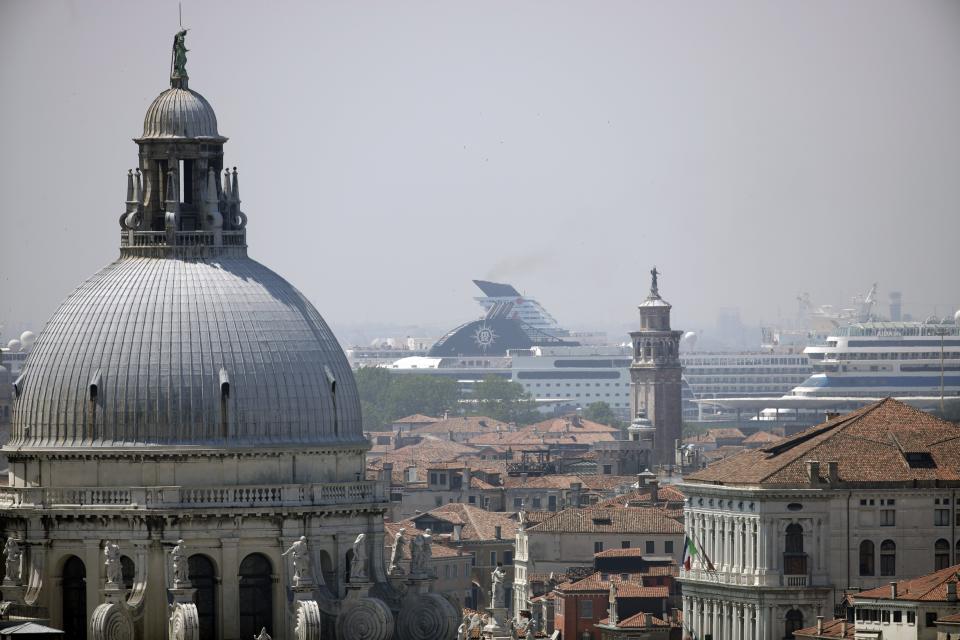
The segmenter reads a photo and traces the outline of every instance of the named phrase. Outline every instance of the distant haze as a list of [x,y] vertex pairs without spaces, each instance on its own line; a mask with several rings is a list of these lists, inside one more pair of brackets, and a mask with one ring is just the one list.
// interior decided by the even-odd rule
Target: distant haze
[[[794,316],[798,293],[838,305],[879,281],[883,307],[889,290],[903,290],[905,308],[919,315],[952,312],[960,302],[960,2],[338,2],[186,2],[190,85],[216,109],[228,164],[238,166],[251,255],[294,282],[335,327],[369,323],[454,325],[478,315],[471,278],[502,279],[535,296],[566,326],[610,328],[632,323],[654,263],[662,270],[661,292],[673,305],[680,328],[712,323],[720,308],[738,308],[745,323],[773,322]],[[47,2],[4,0],[0,5],[0,317],[7,338],[26,327],[37,329],[80,282],[117,256],[127,168],[134,167],[144,111],[168,83],[170,45],[177,26],[177,2]]]

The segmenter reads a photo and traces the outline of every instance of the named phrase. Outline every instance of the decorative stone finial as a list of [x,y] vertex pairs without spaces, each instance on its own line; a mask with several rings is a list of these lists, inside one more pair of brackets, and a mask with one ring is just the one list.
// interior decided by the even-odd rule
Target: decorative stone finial
[[181,29],[175,36],[172,49],[171,62],[171,87],[184,89],[188,89],[188,75],[186,69],[187,58],[186,54],[189,50],[185,47],[185,37],[187,33],[187,29]]

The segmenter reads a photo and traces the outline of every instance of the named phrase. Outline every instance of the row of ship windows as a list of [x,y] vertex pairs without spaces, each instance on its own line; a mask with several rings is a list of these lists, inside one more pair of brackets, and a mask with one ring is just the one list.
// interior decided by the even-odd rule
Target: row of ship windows
[[809,363],[803,366],[792,368],[702,368],[693,369],[684,364],[684,375],[688,377],[704,375],[738,375],[761,374],[765,375],[778,374],[805,375],[809,370]]
[[806,356],[802,357],[791,357],[764,359],[750,358],[725,359],[721,360],[690,357],[684,357],[680,359],[685,367],[693,365],[701,366],[705,365],[714,366],[732,366],[736,365],[743,366],[762,366],[766,367],[770,365],[806,365]]
[[[822,354],[810,354],[811,360],[824,360],[828,361],[839,360],[900,360],[933,359],[939,360],[941,355],[939,350],[929,352],[875,352],[871,353],[863,352],[841,352]],[[960,359],[960,351],[948,351],[943,354],[944,359]]]
[[[553,383],[526,383],[524,388],[535,387],[542,387],[540,386],[550,387]],[[582,383],[584,387],[596,386],[597,387],[610,387],[611,383]],[[574,386],[575,387],[580,387],[581,383],[563,383],[565,384],[556,383],[555,387],[559,387],[563,386],[568,387]],[[616,383],[611,384],[615,387],[620,386],[626,387],[630,385],[627,383],[620,384]]]
[[733,376],[723,377],[711,377],[685,376],[690,384],[698,386],[710,384],[738,384],[751,383],[755,384],[792,383],[798,383],[806,380],[807,374],[787,377],[756,377],[752,376],[748,377]]

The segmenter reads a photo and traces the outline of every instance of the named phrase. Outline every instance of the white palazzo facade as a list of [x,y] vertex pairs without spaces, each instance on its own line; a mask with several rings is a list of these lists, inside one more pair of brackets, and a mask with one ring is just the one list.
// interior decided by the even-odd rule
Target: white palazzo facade
[[689,570],[681,569],[684,621],[688,633],[699,640],[711,635],[714,640],[776,640],[793,637],[793,631],[816,624],[817,616],[831,619],[840,612],[845,595],[930,573],[957,563],[960,558],[960,483],[953,479],[960,465],[960,428],[891,400],[885,400],[761,450],[747,451],[687,477],[681,488],[686,495],[685,530],[699,549]]

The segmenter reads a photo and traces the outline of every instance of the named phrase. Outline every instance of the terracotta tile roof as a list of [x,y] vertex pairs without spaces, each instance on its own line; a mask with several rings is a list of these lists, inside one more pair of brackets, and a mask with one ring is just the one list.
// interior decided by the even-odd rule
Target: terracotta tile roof
[[560,417],[550,418],[541,422],[530,425],[524,429],[545,433],[576,432],[584,433],[591,432],[598,432],[619,433],[620,429],[585,419],[572,416],[562,416]]
[[[640,612],[618,622],[615,626],[622,629],[637,629],[651,627],[668,627],[672,625],[665,620],[644,612]],[[609,618],[605,618],[597,624],[610,626]]]
[[519,431],[510,433],[498,433],[486,434],[470,438],[467,442],[474,445],[491,445],[519,447],[529,448],[544,445],[564,446],[587,445],[599,442],[611,442],[617,439],[614,432],[573,431],[569,433],[551,432],[547,433],[531,431],[528,427]]
[[438,463],[456,461],[462,456],[476,453],[477,448],[465,444],[452,442],[448,440],[423,439],[421,442],[386,451],[378,460],[382,462],[393,462],[395,467],[401,464],[416,464],[420,466],[434,465]]
[[585,578],[577,581],[564,583],[557,586],[556,591],[563,593],[591,591],[609,591],[611,583],[616,583],[618,597],[629,598],[669,598],[669,586],[644,586],[641,581],[641,577],[637,574],[630,574],[626,580],[618,574],[611,574],[608,579],[604,579],[602,572],[596,572]]
[[393,424],[420,424],[437,422],[439,418],[435,418],[421,414],[415,414],[400,418],[392,421]]
[[445,435],[450,432],[459,433],[484,433],[500,431],[507,432],[512,430],[511,425],[485,416],[463,416],[445,419],[435,420],[429,424],[415,427],[410,431],[415,434],[434,434]]
[[[405,529],[404,536],[408,544],[404,545],[401,554],[403,559],[410,560],[410,542],[418,535],[425,532],[424,530],[418,529],[411,523],[405,522],[384,522],[384,546],[389,558],[389,552],[392,548],[393,541],[394,537],[401,527]],[[432,556],[436,558],[447,557],[454,557],[463,555],[456,550],[439,543],[438,536],[433,533],[433,544],[431,544],[431,550]]]
[[846,621],[845,619],[839,618],[823,622],[822,630],[820,634],[817,633],[816,625],[798,630],[794,632],[795,636],[810,638],[835,638],[839,639],[844,638],[854,638],[855,625]]
[[707,431],[708,435],[713,437],[714,440],[721,439],[726,439],[745,438],[745,434],[738,428],[714,428]]
[[778,442],[783,439],[783,437],[766,431],[757,431],[744,439],[743,444],[770,443]]
[[528,527],[527,532],[548,533],[649,533],[682,535],[684,530],[682,524],[664,514],[663,510],[651,507],[623,507],[619,508],[573,508],[562,511],[538,524]]
[[580,480],[584,489],[591,490],[605,490],[607,491],[636,484],[637,480],[636,476],[625,476],[598,474],[577,474]]
[[938,624],[945,623],[956,624],[960,624],[960,613],[956,613],[948,616],[938,617],[937,622]]
[[531,476],[526,478],[514,476],[508,476],[503,479],[503,487],[510,489],[534,488],[551,489],[569,489],[572,483],[579,483],[582,485],[581,477],[572,475],[547,475],[543,476]]
[[956,584],[960,578],[960,564],[958,564],[920,577],[897,582],[897,597],[893,597],[892,590],[890,585],[874,588],[851,595],[855,604],[864,599],[868,599],[947,602],[947,584],[952,583]]
[[[643,486],[627,493],[609,498],[597,503],[595,507],[647,506],[651,506],[651,487]],[[666,503],[671,506],[683,507],[685,496],[680,489],[672,485],[663,485],[658,487],[657,496],[657,504]]]
[[467,504],[457,503],[450,503],[421,514],[412,517],[407,520],[413,522],[419,520],[425,516],[430,516],[456,524],[463,524],[461,535],[462,540],[496,540],[496,526],[501,527],[501,539],[511,542],[514,538],[517,524],[511,517],[510,513],[487,511]]
[[722,460],[744,451],[745,447],[738,445],[726,445],[711,450],[705,451],[701,454],[704,458],[710,461]]
[[595,558],[626,557],[642,557],[644,554],[642,549],[638,548],[629,548],[625,549],[619,548],[615,548],[602,551],[594,554]]
[[827,482],[827,461],[838,461],[839,481],[847,483],[960,482],[960,426],[940,419],[896,400],[889,398],[806,430],[772,445],[743,452],[715,463],[687,477],[685,482],[698,482],[741,485],[808,486],[806,460],[820,460],[820,480]]

